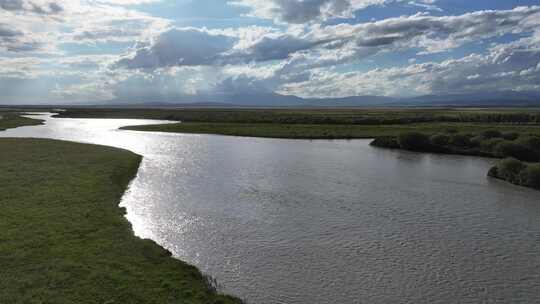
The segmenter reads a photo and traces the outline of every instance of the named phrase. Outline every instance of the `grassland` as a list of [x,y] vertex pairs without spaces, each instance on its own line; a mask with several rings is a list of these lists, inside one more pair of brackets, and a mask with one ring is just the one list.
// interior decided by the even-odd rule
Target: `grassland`
[[301,124],[278,124],[256,123],[193,123],[189,122],[185,123],[139,126],[130,126],[121,128],[127,130],[150,131],[181,133],[214,134],[253,137],[280,138],[305,139],[350,139],[371,138],[383,136],[396,136],[404,132],[420,132],[428,134],[432,134],[452,130],[459,132],[478,132],[495,129],[505,132],[524,132],[536,134],[540,134],[540,126],[532,125],[504,125],[460,123],[424,123],[393,125],[345,125],[337,124],[333,125]]
[[150,109],[70,108],[66,111],[58,113],[57,117],[74,118],[125,118],[170,120],[186,122],[223,123],[258,123],[281,124],[360,125],[377,125],[404,124],[430,122],[490,123],[494,122],[501,123],[535,123],[540,124],[540,109],[522,109],[518,108],[498,109],[456,109],[434,108],[403,108],[371,109],[347,108],[330,109],[326,108],[320,109],[188,109]]
[[2,131],[8,129],[17,127],[42,124],[42,120],[34,119],[23,117],[18,113],[8,112],[0,112],[0,131]]
[[230,135],[241,136],[280,138],[311,139],[338,139],[371,138],[381,136],[396,136],[400,133],[410,131],[437,133],[449,128],[456,129],[461,132],[481,131],[495,128],[504,131],[540,133],[540,110],[536,109],[369,109],[85,109],[75,108],[59,113],[57,117],[88,118],[122,118],[155,119],[179,121],[183,123],[148,126],[132,126],[124,128],[131,130]]
[[129,182],[135,175],[141,158],[130,152],[106,147],[48,140],[24,139],[0,139],[0,279],[0,303],[178,303],[240,303],[236,299],[215,293],[201,273],[194,267],[170,257],[170,253],[149,240],[142,240],[133,235],[131,227],[118,203]]

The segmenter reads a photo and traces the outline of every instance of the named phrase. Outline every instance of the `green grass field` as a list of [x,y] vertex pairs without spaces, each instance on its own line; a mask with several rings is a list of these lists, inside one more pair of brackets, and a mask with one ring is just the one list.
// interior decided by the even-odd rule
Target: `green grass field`
[[171,120],[186,122],[241,123],[303,124],[327,124],[362,125],[401,124],[425,122],[500,122],[535,123],[540,124],[540,109],[530,109],[516,108],[498,109],[492,108],[488,109],[434,108],[339,108],[335,109],[327,108],[316,109],[312,108],[302,109],[287,108],[275,109],[246,109],[224,108],[198,109],[194,108],[176,109],[157,109],[85,108],[70,108],[66,111],[58,113],[57,117],[72,118],[125,118]]
[[197,109],[193,108],[177,109],[140,109],[72,108],[60,113],[57,117],[74,118],[126,118],[176,120],[183,123],[148,126],[131,126],[123,129],[146,131],[210,134],[278,138],[311,139],[338,139],[371,138],[381,136],[394,136],[406,131],[418,131],[428,133],[437,133],[449,128],[456,129],[461,132],[479,132],[489,129],[520,132],[540,133],[540,109],[512,108],[490,109],[472,108],[345,108],[333,109],[329,108],[291,109]]
[[507,132],[512,132],[540,134],[540,126],[532,125],[477,124],[463,123],[427,123],[392,125],[325,125],[283,124],[245,123],[191,123],[186,123],[140,126],[132,126],[121,128],[128,130],[207,134],[214,134],[255,137],[278,138],[307,139],[339,139],[372,138],[382,136],[396,136],[403,132],[416,131],[430,134],[434,133],[443,132],[452,129],[462,133],[471,132],[475,133],[494,129]]
[[17,127],[42,124],[42,120],[28,118],[20,116],[18,113],[6,112],[1,112],[0,110],[0,131],[2,131],[8,129]]
[[141,157],[130,152],[107,147],[48,140],[26,139],[0,139],[0,303],[53,303],[57,304],[88,303],[241,303],[234,298],[216,294],[208,284],[204,276],[194,267],[170,257],[170,253],[149,240],[143,240],[134,236],[131,227],[118,203],[129,182],[136,174]]

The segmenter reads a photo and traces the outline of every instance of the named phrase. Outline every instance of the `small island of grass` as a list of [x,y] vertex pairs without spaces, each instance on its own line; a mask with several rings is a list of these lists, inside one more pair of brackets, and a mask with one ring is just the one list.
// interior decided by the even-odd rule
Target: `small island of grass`
[[137,172],[141,157],[133,153],[108,147],[49,140],[27,139],[0,139],[0,245],[0,303],[162,303],[241,303],[238,299],[216,293],[205,277],[194,267],[171,257],[170,253],[153,242],[134,237],[130,223],[124,218],[124,210],[118,207],[118,203],[128,184]]

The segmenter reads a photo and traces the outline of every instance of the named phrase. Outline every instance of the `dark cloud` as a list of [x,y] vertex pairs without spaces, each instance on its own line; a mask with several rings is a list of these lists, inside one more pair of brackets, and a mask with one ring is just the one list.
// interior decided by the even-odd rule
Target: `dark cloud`
[[132,58],[124,58],[117,62],[116,66],[132,69],[153,69],[161,67],[210,65],[218,63],[223,53],[229,50],[233,46],[234,40],[232,37],[219,34],[213,34],[207,31],[193,28],[185,29],[172,29],[160,34],[152,45],[138,49]]
[[23,34],[22,32],[12,28],[9,25],[0,23],[0,39],[5,38],[11,38],[19,36],[22,36]]
[[63,7],[59,3],[55,2],[39,2],[28,0],[0,0],[0,8],[10,11],[28,11],[33,12],[39,14],[55,14],[59,13],[63,11]]
[[23,52],[34,51],[42,47],[42,43],[34,40],[29,37],[23,32],[10,26],[10,25],[0,23],[0,50],[3,49],[12,52]]
[[238,0],[229,2],[233,4],[250,8],[252,13],[259,17],[272,19],[276,19],[282,22],[298,24],[308,23],[314,21],[332,18],[346,17],[350,17],[354,11],[372,5],[394,1],[396,0]]

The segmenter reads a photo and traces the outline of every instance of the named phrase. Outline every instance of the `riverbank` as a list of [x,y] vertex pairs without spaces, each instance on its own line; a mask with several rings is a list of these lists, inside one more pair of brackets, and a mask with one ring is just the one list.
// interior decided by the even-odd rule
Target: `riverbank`
[[272,138],[307,139],[362,139],[386,136],[396,136],[404,132],[417,132],[432,133],[445,132],[448,130],[454,130],[458,132],[479,132],[493,129],[494,128],[506,132],[527,132],[536,134],[540,134],[540,126],[501,125],[485,124],[445,123],[426,123],[395,125],[344,125],[338,124],[330,125],[308,124],[275,124],[253,123],[197,123],[188,122],[184,123],[138,126],[128,126],[120,129],[126,130],[147,131],[178,133],[209,134],[255,137]]
[[0,132],[7,129],[14,128],[24,126],[28,126],[44,124],[42,120],[23,117],[18,113],[8,112],[0,112]]
[[0,139],[0,184],[2,188],[0,195],[0,264],[3,278],[0,282],[0,303],[203,303],[241,303],[237,299],[216,293],[201,273],[194,267],[171,257],[170,253],[153,242],[135,237],[130,224],[124,217],[124,210],[117,206],[128,184],[137,172],[141,157],[131,152],[108,147],[49,140],[27,139]]
[[403,132],[417,132],[434,133],[443,132],[448,129],[454,129],[459,132],[480,132],[494,128],[506,132],[529,132],[540,134],[540,111],[530,109],[455,109],[434,108],[428,109],[415,108],[393,109],[333,109],[329,108],[317,109],[189,109],[151,109],[71,108],[57,114],[56,117],[69,118],[127,118],[181,121],[182,123],[147,126],[129,126],[122,129],[130,130],[181,133],[209,134],[274,138],[309,139],[351,139],[372,138],[382,136],[396,136]]

